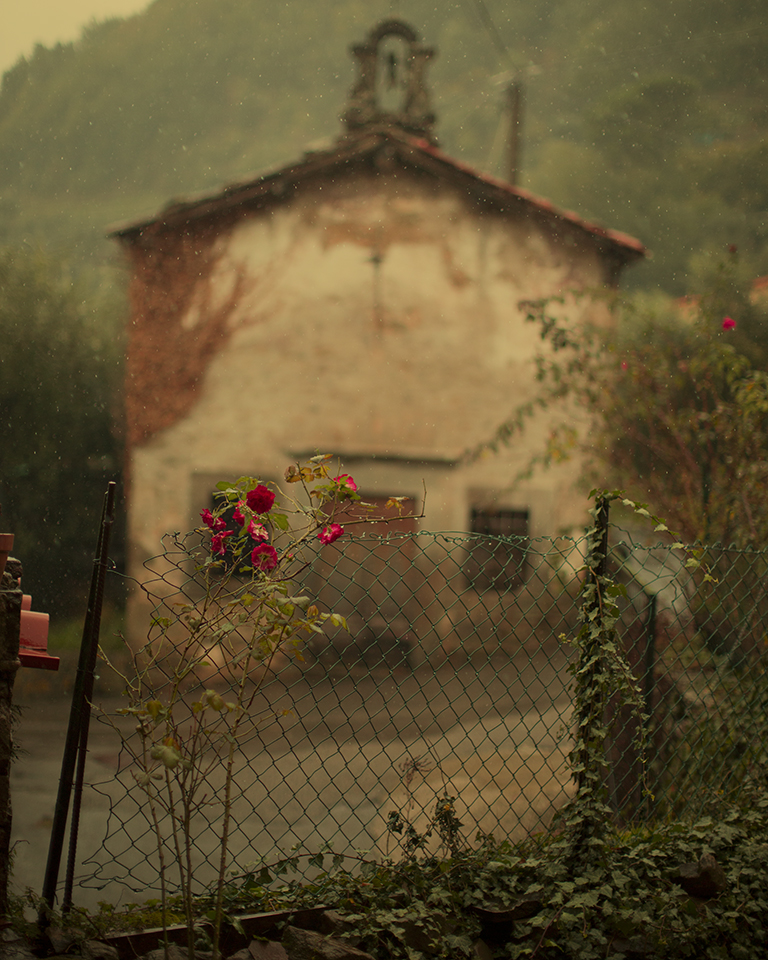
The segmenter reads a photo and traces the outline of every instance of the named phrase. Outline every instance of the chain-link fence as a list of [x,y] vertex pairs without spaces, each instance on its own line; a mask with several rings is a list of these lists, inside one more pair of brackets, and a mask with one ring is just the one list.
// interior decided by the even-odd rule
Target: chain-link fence
[[[351,538],[319,549],[295,586],[347,621],[272,659],[268,671],[251,677],[256,699],[238,734],[229,842],[232,872],[243,873],[298,848],[383,857],[396,853],[398,838],[386,825],[393,810],[423,831],[440,797],[451,796],[468,840],[479,831],[514,840],[545,828],[574,789],[568,764],[571,707],[569,666],[576,653],[567,641],[576,634],[584,542],[571,539],[524,539],[421,533]],[[765,553],[709,548],[706,559],[718,583],[701,585],[674,548],[642,546],[614,531],[611,555],[615,577],[625,585],[620,632],[626,656],[646,702],[645,719],[612,703],[608,788],[617,819],[625,821],[696,814],[713,795],[730,795],[763,764],[768,693],[764,672],[767,558]],[[82,883],[100,885],[113,880],[143,892],[158,888],[157,845],[159,836],[168,861],[175,857],[170,816],[152,817],[136,763],[135,716],[113,718],[125,741],[115,778],[96,787],[111,801],[108,833],[101,849],[87,861]],[[200,602],[201,586],[190,565],[188,541],[177,539],[147,567],[151,574],[144,585],[151,638],[165,645],[147,680],[146,698],[161,703],[188,630],[181,612]],[[189,821],[194,879],[203,887],[215,878],[226,741],[210,741],[205,790],[197,796]],[[230,661],[237,630],[218,655],[212,647],[196,658],[181,692],[192,717],[203,690],[229,697],[234,679]],[[635,744],[639,723],[647,726],[651,763],[644,763]],[[156,776],[182,777],[181,768]],[[177,732],[183,754],[184,728]]]

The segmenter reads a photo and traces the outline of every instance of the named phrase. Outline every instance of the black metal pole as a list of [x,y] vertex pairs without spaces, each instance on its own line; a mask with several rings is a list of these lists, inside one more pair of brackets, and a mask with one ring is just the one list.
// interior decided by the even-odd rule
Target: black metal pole
[[72,811],[67,868],[62,903],[62,912],[66,914],[71,909],[81,807],[90,723],[91,706],[98,649],[107,561],[112,524],[114,520],[114,505],[115,483],[111,482],[107,488],[105,514],[102,520],[96,570],[96,594],[89,598],[88,617],[89,634],[87,644],[89,657],[85,673],[83,699],[81,714],[81,730],[72,802]]
[[47,924],[47,913],[54,904],[77,758],[83,735],[83,727],[89,720],[89,698],[92,694],[94,669],[95,665],[107,550],[114,511],[115,482],[110,482],[105,494],[87,610],[85,620],[60,777],[38,919],[41,931]]

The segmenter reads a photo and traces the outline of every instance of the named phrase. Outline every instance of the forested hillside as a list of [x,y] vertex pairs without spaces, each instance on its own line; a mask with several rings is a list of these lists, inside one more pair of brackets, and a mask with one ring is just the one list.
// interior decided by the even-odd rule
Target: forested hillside
[[142,15],[92,25],[77,43],[37,51],[4,75],[0,98],[0,242],[43,242],[69,251],[93,268],[113,255],[103,236],[106,223],[152,211],[173,197],[242,177],[263,167],[296,159],[311,141],[335,136],[354,72],[347,45],[362,38],[375,21],[393,13],[409,20],[440,53],[430,71],[442,147],[487,172],[500,172],[503,136],[500,114],[505,80],[518,71],[527,86],[522,185],[582,214],[639,236],[654,252],[654,261],[633,271],[634,285],[659,285],[676,294],[686,289],[688,270],[699,252],[736,243],[757,274],[767,272],[768,150],[768,14],[762,0],[646,0],[519,0],[448,0],[438,6],[426,0],[226,0],[156,0]]

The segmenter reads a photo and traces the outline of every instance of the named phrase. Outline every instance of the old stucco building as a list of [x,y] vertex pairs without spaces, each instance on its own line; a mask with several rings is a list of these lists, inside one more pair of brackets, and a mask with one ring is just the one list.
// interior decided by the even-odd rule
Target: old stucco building
[[[461,454],[486,437],[534,388],[532,359],[541,346],[536,328],[526,323],[520,301],[614,286],[623,267],[644,255],[642,246],[630,237],[590,224],[517,187],[471,170],[437,148],[424,73],[431,54],[408,25],[391,20],[372,30],[365,44],[354,48],[359,75],[344,117],[344,130],[333,147],[209,195],[171,204],[154,218],[122,226],[114,232],[129,259],[132,276],[127,379],[129,558],[135,572],[144,558],[156,553],[163,533],[194,527],[216,481],[248,474],[278,481],[290,461],[315,451],[337,454],[367,496],[407,495],[420,507],[424,484],[428,492],[423,529],[467,530],[495,512],[508,529],[546,535],[582,519],[585,502],[572,488],[578,465],[562,465],[511,487],[509,482],[539,443],[545,421],[531,426],[516,445],[494,457],[467,464]],[[590,308],[586,297],[570,302],[574,315]]]

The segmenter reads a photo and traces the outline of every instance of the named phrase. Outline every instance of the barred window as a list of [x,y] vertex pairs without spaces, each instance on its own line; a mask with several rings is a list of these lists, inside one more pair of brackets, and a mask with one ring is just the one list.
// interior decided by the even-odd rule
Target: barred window
[[[529,535],[529,511],[506,509],[473,509],[471,513],[470,529],[473,534],[485,535],[473,538],[466,569],[468,580],[473,587],[480,590],[509,590],[521,586],[526,578],[527,539]],[[486,537],[511,538],[511,543],[492,540]]]

